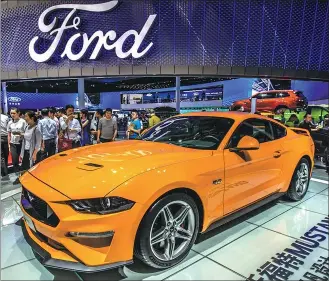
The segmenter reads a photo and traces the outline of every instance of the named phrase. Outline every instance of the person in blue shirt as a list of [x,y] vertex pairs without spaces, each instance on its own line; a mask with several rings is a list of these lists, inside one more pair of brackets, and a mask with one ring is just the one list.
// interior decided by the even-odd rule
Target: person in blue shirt
[[131,114],[132,119],[127,131],[128,140],[129,139],[136,139],[139,137],[142,127],[141,128],[141,123],[138,117],[138,112],[135,110],[133,110]]

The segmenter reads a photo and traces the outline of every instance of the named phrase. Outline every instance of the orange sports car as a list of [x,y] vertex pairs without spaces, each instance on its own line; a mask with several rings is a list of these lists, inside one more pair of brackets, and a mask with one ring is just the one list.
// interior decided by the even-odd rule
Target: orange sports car
[[36,255],[45,266],[88,272],[120,267],[132,263],[135,257],[154,268],[168,268],[182,261],[187,255],[194,243],[198,234],[206,232],[283,195],[295,201],[301,200],[306,195],[313,166],[314,144],[308,132],[302,129],[290,129],[271,119],[257,115],[239,112],[213,113],[203,112],[176,116],[166,120],[151,128],[137,140],[121,141],[69,150],[51,157],[36,165],[21,177],[22,190],[21,205],[24,215],[23,232]]

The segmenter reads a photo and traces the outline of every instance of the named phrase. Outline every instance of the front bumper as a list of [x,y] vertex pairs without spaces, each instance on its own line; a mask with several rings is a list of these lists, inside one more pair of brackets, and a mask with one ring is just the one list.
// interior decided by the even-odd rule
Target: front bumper
[[[21,181],[24,189],[28,190],[30,195],[28,199],[38,203],[35,205],[35,209],[39,214],[41,209],[47,207],[47,217],[50,210],[58,219],[58,221],[50,220],[43,221],[36,217],[30,209],[26,209],[26,198],[22,195],[21,206],[24,217],[24,224],[27,240],[39,257],[43,257],[41,260],[45,266],[60,268],[69,270],[91,272],[105,270],[126,265],[131,263],[133,259],[133,252],[136,234],[141,220],[145,211],[143,205],[136,203],[133,208],[127,211],[112,214],[104,215],[82,214],[77,212],[67,205],[56,203],[68,200],[64,195],[49,187],[33,177],[27,176]],[[101,238],[79,238],[70,236],[69,233],[79,233],[98,234],[113,232],[113,237]]]
[[298,110],[302,111],[307,109],[308,105],[308,101],[306,100],[300,100],[296,102],[296,104],[295,109]]
[[125,266],[133,263],[133,260],[124,262],[120,262],[99,266],[87,266],[79,262],[76,262],[56,259],[52,258],[50,253],[40,246],[34,239],[38,239],[36,235],[32,233],[32,232],[26,224],[25,221],[22,221],[22,230],[24,237],[26,241],[31,247],[34,254],[40,263],[47,267],[52,268],[72,271],[77,272],[82,272],[86,273],[99,272],[113,269]]

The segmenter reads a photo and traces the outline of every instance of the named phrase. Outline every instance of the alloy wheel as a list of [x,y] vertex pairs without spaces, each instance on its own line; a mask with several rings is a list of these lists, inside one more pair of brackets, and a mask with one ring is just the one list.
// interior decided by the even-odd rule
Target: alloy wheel
[[150,246],[153,253],[160,261],[170,261],[175,259],[181,255],[189,247],[195,231],[196,223],[195,215],[191,206],[187,203],[183,201],[174,201],[162,208],[153,221],[150,233]]
[[308,167],[306,163],[301,163],[301,164],[298,170],[297,170],[296,189],[297,194],[301,196],[304,194],[307,188],[309,179],[309,171]]

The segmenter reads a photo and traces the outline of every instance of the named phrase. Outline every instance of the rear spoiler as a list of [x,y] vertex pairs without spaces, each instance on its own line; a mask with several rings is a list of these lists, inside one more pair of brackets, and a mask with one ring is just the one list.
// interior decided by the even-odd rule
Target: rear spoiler
[[291,130],[298,134],[299,134],[311,137],[311,136],[308,130],[300,128],[288,128]]

